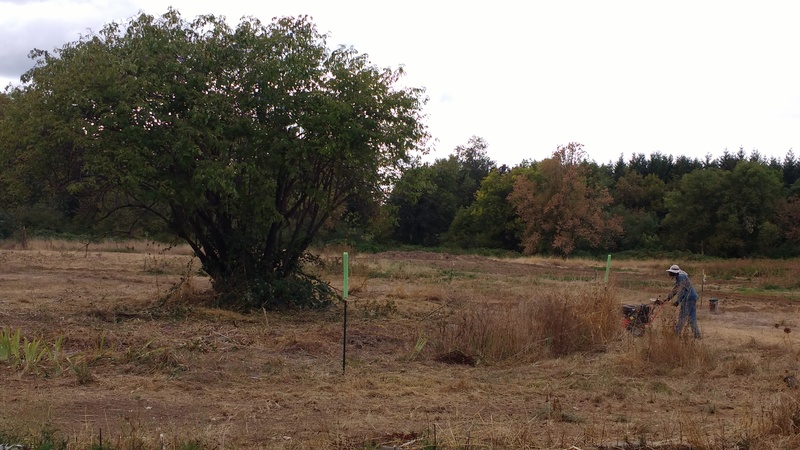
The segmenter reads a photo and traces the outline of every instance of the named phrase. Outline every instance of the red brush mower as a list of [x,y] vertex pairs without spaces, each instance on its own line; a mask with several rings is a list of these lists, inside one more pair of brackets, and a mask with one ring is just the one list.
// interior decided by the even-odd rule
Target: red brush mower
[[621,309],[623,316],[622,321],[623,327],[633,335],[638,337],[644,335],[646,327],[650,326],[663,308],[666,302],[654,298],[651,305],[646,304],[634,305],[624,304]]

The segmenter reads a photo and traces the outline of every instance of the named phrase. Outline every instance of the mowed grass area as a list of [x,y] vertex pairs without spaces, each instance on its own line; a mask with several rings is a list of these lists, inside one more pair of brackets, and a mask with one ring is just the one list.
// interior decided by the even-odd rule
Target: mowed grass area
[[[365,449],[397,446],[406,449],[519,448],[734,448],[771,449],[800,447],[800,392],[793,378],[800,370],[798,299],[799,261],[738,260],[701,262],[612,260],[609,282],[605,283],[605,261],[546,258],[499,258],[419,252],[350,253],[347,345],[343,368],[343,303],[319,312],[226,311],[215,308],[209,284],[188,249],[143,242],[87,244],[30,240],[24,249],[12,241],[0,245],[0,331],[0,444],[26,443],[32,448],[105,449]],[[667,305],[641,339],[622,331],[620,304],[646,303],[671,289],[665,269],[675,262],[686,268],[704,299],[698,311],[703,340],[674,336],[671,329],[677,311]],[[342,248],[321,250],[319,263],[308,268],[342,289]],[[720,299],[716,315],[708,310],[710,297]]]

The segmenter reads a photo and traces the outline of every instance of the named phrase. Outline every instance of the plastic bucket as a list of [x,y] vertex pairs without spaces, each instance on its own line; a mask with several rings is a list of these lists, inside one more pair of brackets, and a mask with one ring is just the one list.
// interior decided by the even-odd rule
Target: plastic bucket
[[714,314],[718,312],[718,299],[716,298],[710,298],[709,301],[709,309],[712,314]]

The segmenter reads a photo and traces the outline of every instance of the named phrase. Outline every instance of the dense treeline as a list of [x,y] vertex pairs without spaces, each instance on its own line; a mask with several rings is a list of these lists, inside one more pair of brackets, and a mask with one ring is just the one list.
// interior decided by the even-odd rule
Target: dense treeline
[[726,150],[717,159],[707,155],[703,160],[653,153],[648,156],[641,154],[604,164],[591,161],[580,144],[572,143],[557,149],[552,156],[541,161],[524,161],[516,167],[499,167],[488,157],[487,142],[474,137],[465,148],[460,147],[448,158],[417,165],[405,173],[390,196],[388,204],[397,218],[392,236],[398,243],[473,248],[486,248],[567,255],[576,252],[635,251],[657,252],[680,251],[727,257],[769,256],[773,257],[797,256],[800,249],[800,163],[790,149],[783,160],[763,158],[756,150],[748,154],[742,148],[734,154]]
[[[557,149],[550,158],[539,161],[525,160],[515,167],[499,166],[490,158],[488,142],[475,136],[465,145],[457,147],[450,156],[425,163],[418,161],[404,168],[386,196],[365,192],[349,199],[340,217],[330,221],[318,235],[319,242],[346,239],[362,244],[433,246],[466,249],[489,249],[562,255],[614,251],[664,252],[679,251],[726,257],[790,257],[800,255],[800,162],[790,149],[783,160],[763,158],[757,151],[723,152],[721,156],[696,159],[653,153],[648,156],[641,153],[601,165],[591,160],[580,144],[572,143]],[[99,217],[93,208],[81,209],[81,202],[53,172],[40,172],[34,162],[4,166],[2,175],[3,189],[0,206],[0,237],[9,238],[24,228],[28,234],[75,235],[99,238],[141,238],[172,239],[171,231],[149,214],[135,213],[122,208],[113,215]],[[0,95],[0,119],[9,112],[10,95]]]
[[[319,239],[352,239],[388,245],[399,244],[511,250],[532,253],[570,254],[576,251],[685,251],[725,257],[767,256],[774,257],[797,256],[800,252],[800,164],[791,149],[783,160],[763,158],[758,152],[724,152],[717,159],[707,155],[703,160],[660,154],[638,154],[600,165],[590,159],[580,144],[572,143],[557,149],[550,158],[539,161],[525,161],[514,167],[498,166],[489,156],[487,141],[475,136],[465,145],[457,147],[449,157],[426,163],[418,161],[403,170],[386,198],[369,191],[349,199],[341,220],[331,220]],[[96,206],[87,207],[69,182],[77,176],[69,142],[58,141],[58,134],[49,132],[28,145],[47,146],[46,151],[61,152],[58,171],[33,156],[24,161],[6,159],[0,179],[0,237],[7,238],[24,228],[27,233],[71,234],[110,238],[145,237],[169,239],[172,233],[153,214],[121,208],[112,216],[98,216]],[[0,119],[6,126],[7,136],[25,136],[17,126],[43,127],[42,123],[30,123],[30,113],[13,104],[12,93],[0,94]],[[4,146],[24,145],[7,137]],[[26,115],[26,124],[14,115]]]

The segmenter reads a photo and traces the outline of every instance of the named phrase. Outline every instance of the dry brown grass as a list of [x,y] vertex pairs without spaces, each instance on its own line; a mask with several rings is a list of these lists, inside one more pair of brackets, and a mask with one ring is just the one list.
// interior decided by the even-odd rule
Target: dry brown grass
[[[38,436],[46,428],[69,438],[68,449],[84,449],[102,437],[113,448],[176,448],[195,442],[199,448],[360,449],[406,445],[401,448],[615,448],[627,443],[655,448],[795,448],[800,442],[796,428],[798,391],[782,379],[800,373],[796,291],[759,288],[742,280],[717,278],[705,285],[707,295],[722,298],[719,314],[710,314],[706,303],[698,311],[703,341],[675,337],[671,330],[675,309],[668,306],[641,339],[622,332],[619,304],[644,302],[669,290],[669,280],[663,273],[666,261],[613,261],[610,286],[602,283],[604,264],[587,261],[528,259],[520,261],[414,252],[392,252],[376,255],[351,254],[346,371],[342,370],[342,304],[323,312],[280,314],[261,311],[248,314],[212,309],[205,294],[210,282],[198,274],[188,255],[162,252],[134,242],[134,250],[55,247],[39,248],[0,250],[0,325],[20,330],[27,339],[39,338],[49,346],[64,338],[60,372],[46,359],[28,373],[1,363],[0,436]],[[341,247],[328,251],[313,270],[341,289]],[[800,265],[797,261],[755,262],[771,269],[771,283],[785,286]],[[723,262],[715,263],[714,273],[726,270]],[[732,271],[742,270],[735,260]]]
[[[654,375],[686,375],[705,376],[718,365],[715,355],[708,347],[703,340],[697,340],[685,333],[681,336],[677,336],[674,332],[675,319],[659,322],[655,328],[641,338],[637,339],[630,339],[630,347],[619,354],[619,368],[626,373],[636,373],[643,376]],[[740,369],[745,368],[744,361],[740,359],[743,363]]]
[[471,303],[460,309],[451,317],[447,317],[440,321],[432,339],[437,350],[441,353],[456,351],[475,356],[488,363],[509,362],[529,362],[548,357],[563,356],[578,352],[594,352],[603,350],[611,340],[619,335],[618,304],[609,290],[597,283],[567,288],[557,285],[544,287],[526,300],[511,302],[496,301]]
[[167,254],[174,255],[192,255],[193,253],[190,247],[185,244],[170,244],[153,241],[129,240],[104,240],[100,241],[88,240],[67,240],[40,238],[27,238],[23,240],[17,239],[0,240],[0,249],[4,250],[51,251],[71,251],[78,252],[82,251],[86,254],[100,252],[105,253],[109,252],[136,253],[159,255]]

